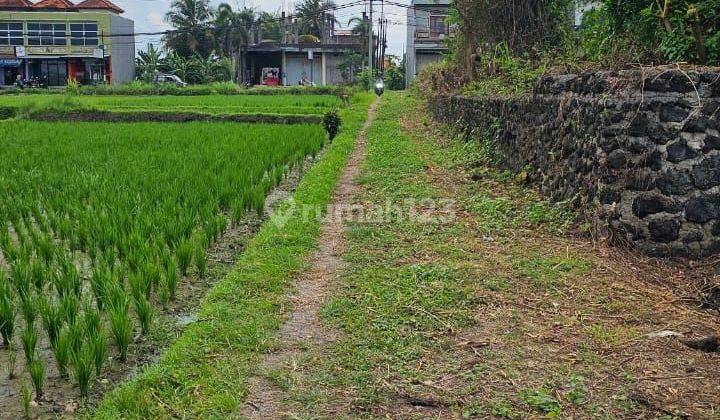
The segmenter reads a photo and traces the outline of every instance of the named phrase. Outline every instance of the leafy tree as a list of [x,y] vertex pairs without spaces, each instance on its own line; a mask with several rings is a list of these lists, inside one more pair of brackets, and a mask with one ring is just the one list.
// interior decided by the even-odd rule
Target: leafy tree
[[398,58],[393,56],[388,56],[389,67],[385,70],[384,77],[385,85],[388,90],[405,90],[405,67],[404,62],[398,63]]
[[190,61],[184,57],[172,51],[167,57],[167,63],[170,73],[175,75],[184,81],[188,81],[191,70],[189,66]]
[[158,72],[164,71],[167,66],[166,60],[161,55],[160,51],[150,42],[146,51],[139,51],[136,60],[136,68],[137,78],[150,83]]
[[323,13],[335,7],[334,1],[329,0],[302,0],[295,8],[295,12],[298,17],[303,33],[309,35],[313,35],[322,40],[322,29],[326,23],[323,20],[323,16],[331,16],[328,14]]
[[213,50],[215,43],[215,37],[210,24],[214,14],[208,0],[174,0],[164,19],[173,26],[174,31],[165,35],[164,41],[168,48],[183,57],[188,57],[198,54],[206,56]]
[[348,52],[342,56],[342,61],[336,66],[340,71],[343,81],[347,84],[354,84],[356,81],[356,76],[363,69],[367,54],[361,54],[354,52]]
[[255,19],[255,13],[252,9],[246,8],[236,12],[228,3],[221,3],[215,13],[215,25],[216,29],[214,33],[216,40],[216,48],[226,57],[231,57],[234,65],[232,73],[236,79],[240,79],[239,72],[243,66],[241,62],[242,58],[242,50],[248,45],[250,36],[249,32]]
[[212,53],[205,58],[198,55],[186,58],[174,53],[170,53],[167,58],[167,64],[170,72],[185,81],[192,84],[203,84],[216,82],[229,81],[232,77],[232,66],[229,59],[225,58],[219,57]]
[[280,21],[280,12],[274,12],[272,13],[268,12],[261,12],[260,19],[262,23],[262,27],[263,39],[270,40],[280,41],[282,37],[282,31]]
[[353,17],[348,21],[348,25],[353,27],[351,30],[353,35],[358,37],[362,40],[365,40],[361,44],[361,54],[363,58],[362,64],[365,65],[365,59],[368,55],[368,40],[369,34],[371,27],[369,19],[364,19],[361,17]]
[[[590,58],[601,59],[608,56],[640,61],[684,61],[702,64],[718,64],[720,57],[720,0],[604,0],[598,9],[585,16],[581,33],[581,41],[584,51]],[[599,42],[599,33],[603,33],[606,38],[605,42]],[[631,55],[626,57],[629,50]]]

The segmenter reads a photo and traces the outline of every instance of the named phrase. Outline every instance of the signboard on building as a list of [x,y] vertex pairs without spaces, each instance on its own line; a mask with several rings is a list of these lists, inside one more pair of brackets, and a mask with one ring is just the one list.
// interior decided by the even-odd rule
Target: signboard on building
[[0,67],[18,67],[22,64],[20,59],[10,58],[0,58]]

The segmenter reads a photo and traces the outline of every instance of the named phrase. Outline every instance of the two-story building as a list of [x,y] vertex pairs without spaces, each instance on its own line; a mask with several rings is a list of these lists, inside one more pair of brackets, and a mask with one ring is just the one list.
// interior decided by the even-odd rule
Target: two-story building
[[0,0],[0,86],[13,85],[19,76],[22,80],[39,79],[49,86],[65,86],[71,79],[83,84],[106,82],[111,84],[133,81],[135,65],[134,21],[120,16],[124,11],[108,0],[85,0],[75,5],[68,0],[42,0],[34,4],[27,0]]
[[339,65],[349,53],[362,51],[362,47],[366,41],[346,30],[336,30],[334,16],[328,13],[322,16],[321,36],[317,38],[313,36],[302,35],[300,21],[283,13],[280,20],[280,34],[278,39],[270,39],[263,35],[262,25],[255,25],[251,30],[249,43],[241,57],[241,81],[257,84],[275,84],[287,86],[297,85],[304,82],[320,86],[329,86],[338,85],[344,82]]
[[450,11],[452,0],[413,0],[407,10],[407,40],[406,63],[406,81],[409,85],[417,73],[428,64],[442,60],[444,54],[448,53],[447,39],[453,35],[446,19]]

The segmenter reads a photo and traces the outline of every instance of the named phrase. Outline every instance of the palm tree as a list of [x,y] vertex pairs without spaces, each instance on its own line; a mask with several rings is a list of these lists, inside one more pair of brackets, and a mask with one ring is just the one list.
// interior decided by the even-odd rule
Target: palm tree
[[262,12],[260,19],[262,22],[262,28],[263,38],[268,40],[272,40],[281,41],[282,36],[281,32],[282,32],[280,20],[280,16],[281,16],[279,12],[269,13],[271,12]]
[[226,3],[221,3],[218,7],[215,17],[215,22],[216,28],[215,35],[217,44],[217,48],[224,56],[232,58],[234,68],[233,73],[233,77],[237,80],[241,79],[242,59],[242,50],[249,44],[250,30],[255,19],[255,13],[252,9],[246,8],[237,12],[233,11],[232,7]]
[[[322,40],[322,29],[325,24],[323,20],[324,12],[329,11],[336,6],[332,0],[303,0],[300,4],[296,5],[295,12],[298,17],[301,29],[305,35],[313,35]],[[333,17],[332,19],[337,22]]]
[[371,27],[369,19],[365,19],[361,17],[352,17],[348,22],[348,26],[352,26],[351,30],[353,35],[359,37],[361,40],[360,44],[361,46],[362,65],[365,66],[365,59],[368,55],[368,38]]
[[213,13],[208,0],[174,0],[169,11],[165,16],[165,20],[176,30],[164,36],[164,41],[167,47],[181,56],[187,57],[197,54],[207,56],[213,49],[214,38],[213,33],[209,26],[210,21],[213,17]]

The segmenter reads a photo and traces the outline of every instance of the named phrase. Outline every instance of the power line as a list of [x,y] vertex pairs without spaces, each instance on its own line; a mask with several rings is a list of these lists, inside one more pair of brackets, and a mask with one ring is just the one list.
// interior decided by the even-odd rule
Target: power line
[[[309,15],[299,15],[297,14],[263,20],[259,21],[260,24],[283,22],[284,19],[296,19],[304,17],[316,17],[331,11],[346,9],[364,4],[365,0],[357,0],[353,2],[345,5],[333,6],[321,9],[318,13],[314,13]],[[122,33],[98,35],[98,38],[128,37],[147,36],[162,36],[177,33],[190,32],[189,30],[181,29],[169,29],[169,30],[149,32],[144,32]],[[63,36],[48,35],[30,35],[28,31],[24,31],[17,35],[30,36],[41,38],[72,38],[72,34],[67,34]],[[213,26],[202,26],[198,28],[204,30],[217,31],[226,29],[227,28],[215,25]],[[252,28],[244,27],[247,31]]]

